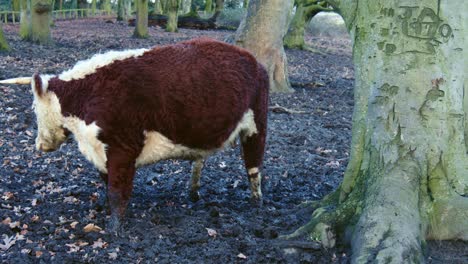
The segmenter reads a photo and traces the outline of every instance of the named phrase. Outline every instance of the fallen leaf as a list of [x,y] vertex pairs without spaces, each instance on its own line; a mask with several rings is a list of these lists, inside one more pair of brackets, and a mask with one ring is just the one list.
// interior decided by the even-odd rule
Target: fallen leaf
[[70,226],[74,229],[75,229],[76,225],[80,222],[75,221],[70,224]]
[[213,229],[209,228],[206,228],[207,231],[209,236],[212,237],[216,237],[217,235],[217,231]]
[[99,238],[98,240],[93,243],[92,247],[93,249],[98,248],[106,248],[108,245],[108,243],[101,240],[103,239]]
[[36,257],[38,258],[42,256],[43,254],[43,252],[41,251],[36,251],[35,254]]
[[109,259],[113,260],[117,259],[117,253],[115,252],[111,253],[108,253],[109,257]]
[[98,226],[91,223],[91,224],[86,225],[83,229],[86,233],[91,232],[99,232],[103,229]]
[[246,257],[243,253],[239,253],[237,256],[239,258],[243,259],[247,259],[247,255]]
[[11,223],[11,219],[12,218],[8,217],[2,221],[2,224],[9,225]]
[[4,239],[3,240],[4,244],[0,244],[0,250],[6,251],[7,250],[16,243],[16,241],[15,236],[7,237],[9,236],[4,235]]
[[37,215],[35,215],[31,217],[31,221],[35,222],[39,221],[40,217]]

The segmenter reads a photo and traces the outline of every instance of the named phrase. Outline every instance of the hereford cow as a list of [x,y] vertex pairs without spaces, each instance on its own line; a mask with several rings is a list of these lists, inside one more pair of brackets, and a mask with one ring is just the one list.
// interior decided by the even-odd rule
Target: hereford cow
[[210,39],[199,39],[147,50],[143,49],[107,52],[77,63],[73,68],[58,75],[35,75],[31,78],[18,78],[5,81],[1,83],[31,83],[34,99],[33,104],[37,118],[38,132],[36,140],[36,149],[44,151],[55,151],[65,140],[70,132],[73,134],[83,155],[96,166],[107,185],[107,197],[110,208],[111,218],[108,229],[116,231],[125,212],[133,187],[133,178],[137,167],[166,159],[175,158],[194,160],[191,184],[191,197],[198,198],[201,171],[204,158],[231,143],[239,136],[242,144],[243,156],[249,178],[252,200],[261,202],[261,179],[260,170],[264,153],[267,123],[268,77],[264,69],[249,52],[243,49]]

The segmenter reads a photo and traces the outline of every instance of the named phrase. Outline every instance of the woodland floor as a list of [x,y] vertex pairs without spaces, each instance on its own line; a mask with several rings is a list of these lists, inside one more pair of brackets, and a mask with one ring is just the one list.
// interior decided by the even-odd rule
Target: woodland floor
[[[31,106],[32,99],[28,86],[0,86],[0,259],[2,263],[265,263],[348,263],[348,250],[343,244],[332,250],[315,249],[304,241],[284,242],[277,239],[277,235],[290,233],[309,220],[312,211],[297,206],[305,201],[319,199],[337,187],[340,182],[348,160],[353,102],[353,68],[351,58],[351,41],[345,36],[340,38],[314,37],[308,36],[307,41],[312,47],[325,51],[325,56],[304,51],[288,50],[289,70],[295,94],[272,95],[270,105],[276,105],[303,113],[285,113],[273,107],[269,114],[268,144],[263,171],[264,206],[258,209],[250,206],[247,179],[238,147],[221,152],[209,158],[203,171],[201,194],[203,200],[192,204],[188,198],[189,162],[172,160],[139,169],[134,183],[135,187],[124,225],[126,231],[121,238],[102,232],[84,232],[83,228],[90,223],[105,228],[106,211],[96,202],[104,193],[104,186],[92,165],[79,153],[75,142],[71,139],[58,151],[51,153],[40,153],[34,150],[36,127]],[[53,32],[54,47],[42,47],[20,41],[17,35],[18,25],[4,25],[4,30],[12,49],[10,53],[0,54],[0,79],[31,75],[36,71],[43,73],[58,73],[68,68],[78,61],[111,49],[139,48],[172,43],[201,36],[208,36],[222,40],[234,32],[227,31],[202,31],[181,29],[179,33],[165,33],[161,28],[150,28],[150,38],[143,40],[131,38],[133,28],[117,23],[108,23],[101,19],[56,22]],[[426,253],[428,263],[468,263],[468,244],[463,242],[429,242]]]

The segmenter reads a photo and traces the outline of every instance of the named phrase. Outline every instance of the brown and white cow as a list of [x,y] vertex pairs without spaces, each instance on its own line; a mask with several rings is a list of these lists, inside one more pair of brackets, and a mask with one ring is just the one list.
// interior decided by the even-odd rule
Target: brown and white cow
[[262,199],[260,170],[264,153],[267,123],[268,85],[267,73],[251,54],[243,49],[210,39],[199,39],[147,50],[143,49],[107,52],[77,63],[73,68],[58,75],[35,75],[31,78],[18,78],[1,82],[4,83],[31,83],[34,97],[34,107],[37,118],[38,132],[36,140],[36,149],[44,151],[55,151],[65,140],[70,131],[74,136],[82,154],[97,167],[107,184],[107,196],[112,217],[108,227],[112,232],[116,230],[125,212],[133,187],[133,178],[137,167],[166,159],[175,158],[194,160],[191,184],[191,197],[198,198],[201,171],[204,159],[209,155],[231,143],[239,136],[241,140],[245,164],[249,178],[252,199],[258,203]]

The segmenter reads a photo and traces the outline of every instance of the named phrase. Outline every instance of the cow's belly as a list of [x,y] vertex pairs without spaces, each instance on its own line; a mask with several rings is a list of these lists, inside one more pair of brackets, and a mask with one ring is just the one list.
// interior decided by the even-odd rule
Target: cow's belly
[[203,159],[210,154],[217,150],[225,147],[234,141],[241,132],[247,136],[257,133],[257,130],[255,125],[253,111],[249,109],[244,115],[234,130],[225,140],[224,144],[213,149],[195,149],[179,144],[175,144],[169,139],[160,133],[155,131],[145,132],[145,138],[146,136],[144,147],[136,161],[136,167],[153,163],[161,160],[175,158],[190,159],[194,160],[199,159]]

